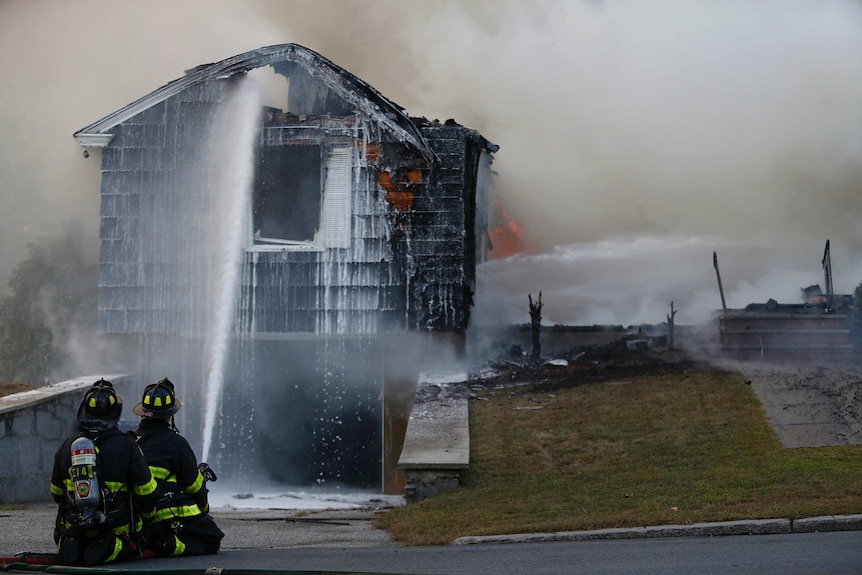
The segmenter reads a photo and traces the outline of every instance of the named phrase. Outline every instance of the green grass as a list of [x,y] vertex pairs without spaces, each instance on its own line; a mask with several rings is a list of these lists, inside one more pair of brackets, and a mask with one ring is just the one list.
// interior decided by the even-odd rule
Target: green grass
[[808,449],[782,449],[752,391],[739,374],[704,369],[628,378],[626,384],[596,382],[544,392],[529,387],[480,391],[470,405],[471,464],[458,490],[423,502],[394,509],[378,517],[378,524],[397,540],[412,545],[446,544],[460,536],[560,531],[761,518],[791,518],[856,513],[862,509],[862,482],[858,481],[862,445]]

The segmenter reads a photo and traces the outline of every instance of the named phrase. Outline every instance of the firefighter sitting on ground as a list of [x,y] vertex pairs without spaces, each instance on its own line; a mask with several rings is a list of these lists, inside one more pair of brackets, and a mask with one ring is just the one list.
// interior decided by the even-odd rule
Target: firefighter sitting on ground
[[198,465],[194,454],[188,442],[177,430],[173,416],[182,406],[182,402],[176,398],[174,384],[165,378],[158,382],[150,385],[144,391],[141,403],[135,406],[134,413],[142,417],[139,428],[135,432],[138,444],[143,452],[153,476],[158,483],[161,499],[156,502],[156,509],[152,520],[144,529],[144,546],[162,556],[200,555],[217,553],[224,535],[209,514],[206,479],[214,481],[216,477],[205,464]]
[[156,499],[156,485],[141,451],[130,436],[119,431],[118,424],[122,410],[122,397],[116,394],[111,382],[100,378],[86,393],[77,411],[79,433],[67,439],[56,452],[51,479],[51,493],[59,508],[53,537],[58,546],[60,559],[64,565],[97,565],[131,557],[137,552],[143,519],[152,516]]

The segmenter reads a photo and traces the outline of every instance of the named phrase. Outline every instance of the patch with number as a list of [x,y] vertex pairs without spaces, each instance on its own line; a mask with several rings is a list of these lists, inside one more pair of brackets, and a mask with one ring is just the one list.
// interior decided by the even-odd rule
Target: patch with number
[[78,466],[74,466],[69,470],[70,478],[74,481],[85,479],[92,479],[94,475],[93,465],[80,465]]

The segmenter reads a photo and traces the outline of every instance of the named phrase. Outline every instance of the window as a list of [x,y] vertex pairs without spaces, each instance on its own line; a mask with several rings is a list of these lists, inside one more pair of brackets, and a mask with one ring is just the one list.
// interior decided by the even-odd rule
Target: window
[[263,146],[259,151],[253,198],[253,226],[255,243],[279,243],[313,242],[320,220],[321,172],[320,146],[314,145]]
[[352,147],[329,148],[323,171],[321,156],[323,149],[321,145],[292,144],[281,146],[264,146],[259,150],[252,205],[252,221],[255,245],[292,245],[313,247],[345,248],[350,246],[352,177]]

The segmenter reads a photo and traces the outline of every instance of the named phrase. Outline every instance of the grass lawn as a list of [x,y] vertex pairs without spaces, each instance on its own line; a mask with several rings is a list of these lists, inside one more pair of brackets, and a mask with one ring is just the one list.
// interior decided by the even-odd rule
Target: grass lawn
[[381,514],[377,522],[397,540],[412,545],[446,544],[461,536],[560,531],[763,518],[795,518],[834,514],[852,514],[862,512],[862,482],[860,476],[862,445],[808,449],[782,449],[757,399],[740,374],[686,365],[615,381],[570,382],[560,386],[531,386],[478,390],[470,405],[471,463],[460,488],[451,493]]

